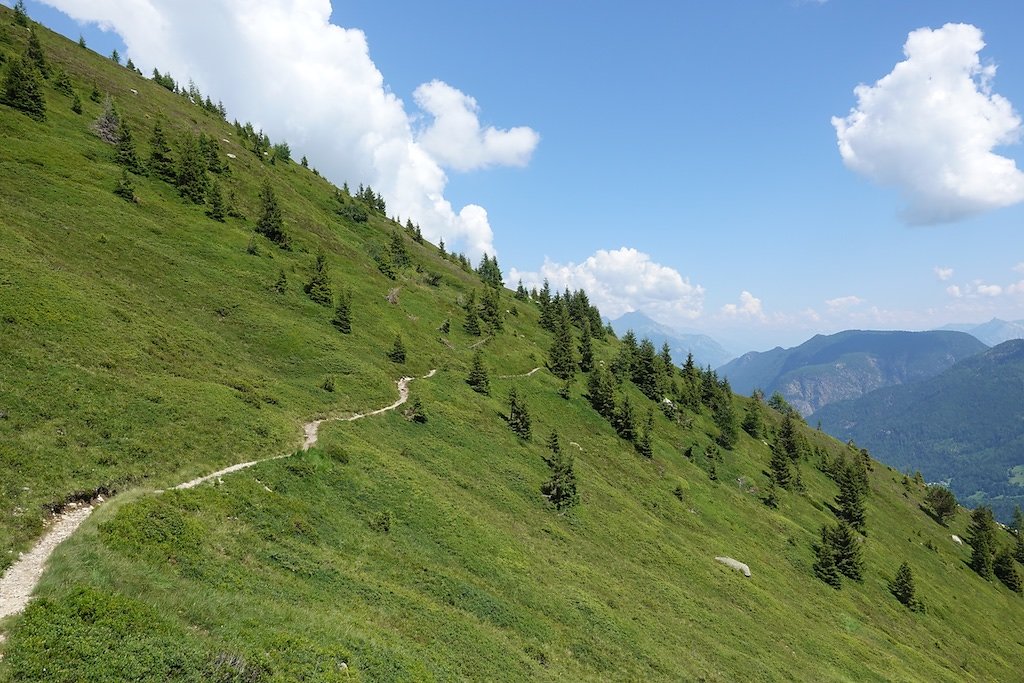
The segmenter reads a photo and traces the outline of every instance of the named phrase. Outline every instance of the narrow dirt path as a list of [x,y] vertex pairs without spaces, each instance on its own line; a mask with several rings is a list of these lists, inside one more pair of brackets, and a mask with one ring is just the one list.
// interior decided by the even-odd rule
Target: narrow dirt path
[[[95,509],[93,505],[88,504],[78,507],[69,507],[59,516],[31,550],[21,556],[0,578],[0,619],[24,611],[42,575],[48,560],[58,545],[73,534]],[[303,425],[304,439],[302,450],[307,450],[317,443],[320,424],[333,421],[352,421],[394,410],[406,402],[409,396],[408,384],[415,378],[403,376],[397,383],[399,398],[392,404],[376,410],[347,417],[327,418],[312,421]],[[216,478],[251,467],[259,463],[289,457],[292,453],[285,454],[236,464],[178,485],[173,489],[189,489]],[[437,370],[432,370],[421,379],[433,377]],[[5,640],[4,635],[0,632],[0,644]]]
[[496,378],[500,379],[506,379],[524,377],[529,377],[542,369],[542,367],[537,367],[524,374],[501,375]]

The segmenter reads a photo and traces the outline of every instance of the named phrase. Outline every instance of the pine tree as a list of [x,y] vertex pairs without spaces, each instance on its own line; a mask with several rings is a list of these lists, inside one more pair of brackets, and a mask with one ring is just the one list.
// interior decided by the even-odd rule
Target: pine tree
[[980,506],[973,510],[969,527],[967,542],[972,546],[972,556],[969,564],[974,571],[984,578],[990,579],[993,573],[994,558],[996,551],[995,524],[991,509],[985,506]]
[[[260,194],[261,206],[261,214],[255,229],[282,248],[290,249],[290,239],[284,230],[282,213],[272,186],[267,180],[262,187]],[[325,302],[319,302],[325,305],[330,305],[330,295]]]
[[329,275],[327,269],[326,254],[321,250],[317,253],[313,271],[310,278],[304,286],[304,291],[313,302],[323,306],[330,306],[333,298]]
[[742,429],[754,438],[761,438],[764,428],[764,423],[762,403],[759,393],[755,391],[742,423]]
[[389,252],[391,261],[394,266],[399,269],[404,268],[410,265],[411,261],[408,251],[405,244],[405,239],[399,229],[392,230],[389,242]]
[[480,317],[489,327],[492,333],[499,333],[503,328],[503,320],[498,289],[491,287],[485,287],[481,298]]
[[545,279],[542,288],[538,294],[537,301],[540,308],[540,317],[539,324],[543,329],[554,332],[556,323],[556,312],[552,305],[552,301],[550,285],[547,279]]
[[475,391],[482,394],[489,395],[489,381],[488,374],[483,362],[482,352],[478,349],[473,357],[471,369],[466,381],[471,387]]
[[635,420],[633,408],[628,395],[625,395],[622,402],[616,410],[612,422],[613,426],[620,437],[633,443],[637,438],[635,426]]
[[209,183],[205,162],[196,136],[186,132],[181,138],[181,147],[176,172],[176,184],[182,197],[196,204],[204,204]]
[[939,485],[934,485],[928,487],[925,497],[925,501],[939,521],[944,524],[956,513],[957,507],[957,502],[953,493],[948,489]]
[[334,316],[331,322],[343,334],[351,334],[351,291],[345,290],[339,296],[336,307]]
[[217,181],[213,181],[210,186],[207,198],[208,207],[207,214],[210,218],[219,222],[225,222],[225,209],[223,197],[220,185]]
[[1009,547],[1003,547],[996,555],[993,562],[993,571],[996,577],[1001,581],[1012,591],[1018,593],[1022,593],[1022,584],[1020,575],[1017,571],[1015,566],[1013,553]]
[[24,113],[36,121],[44,121],[46,117],[46,102],[43,92],[38,72],[32,63],[26,58],[9,60],[3,83],[2,98],[3,103]]
[[90,93],[90,100],[99,104],[102,100],[102,96],[95,82]]
[[861,581],[863,574],[863,561],[859,536],[848,523],[841,521],[830,529],[829,540],[832,547],[837,570],[842,574],[853,580]]
[[835,499],[838,507],[838,517],[863,534],[865,530],[865,493],[862,482],[859,477],[854,463],[845,462],[840,465],[837,480],[839,491]]
[[138,157],[133,138],[131,128],[123,117],[120,121],[117,133],[117,141],[115,157],[115,161],[121,166],[132,173],[139,174],[144,173],[144,169]]
[[564,511],[578,504],[577,482],[572,457],[559,451],[554,452],[550,464],[551,476],[541,487],[541,492],[558,511]]
[[412,401],[411,407],[407,412],[408,417],[413,423],[423,424],[427,422],[427,418],[421,401],[419,397],[415,397]]
[[644,338],[639,344],[632,368],[631,378],[634,383],[646,397],[652,400],[657,400],[661,398],[658,394],[658,368],[655,349],[653,344],[648,338]]
[[920,611],[921,604],[916,596],[913,575],[910,566],[905,560],[898,569],[896,574],[889,584],[889,590],[897,599],[901,603],[913,611]]
[[17,0],[14,6],[14,16],[15,24],[22,27],[28,27],[30,23],[25,5],[23,0]]
[[525,302],[529,300],[529,295],[526,289],[523,284],[520,278],[514,296],[517,300]]
[[835,563],[835,555],[830,540],[830,528],[826,525],[820,530],[820,539],[814,545],[815,561],[812,568],[816,576],[830,586],[836,589],[841,589],[841,577]]
[[1013,553],[1016,560],[1024,566],[1024,516],[1019,505],[1016,505],[1014,513],[1012,527],[1015,533],[1016,539]]
[[279,270],[279,275],[273,286],[273,290],[281,295],[287,291],[287,277],[284,269]]
[[28,45],[26,55],[38,70],[40,75],[45,79],[49,77],[49,69],[41,43],[34,28],[29,34]]
[[508,423],[511,429],[521,438],[529,440],[531,436],[531,419],[525,401],[519,394],[514,386],[509,389],[508,399],[509,407]]
[[[560,440],[556,432],[552,431],[546,441],[546,446],[553,456],[560,454],[561,452]],[[549,466],[553,463],[553,457],[546,457],[545,460]]]
[[56,75],[54,81],[54,88],[61,93],[68,96],[72,96],[74,92],[72,83],[67,73],[63,68],[58,66],[56,71]]
[[475,336],[480,336],[481,332],[478,309],[476,301],[476,296],[475,291],[471,290],[465,306],[465,312],[466,314],[463,326],[464,330],[469,334]]
[[122,169],[122,173],[113,192],[127,201],[134,203],[138,201],[135,193],[135,187],[133,182],[126,169]]
[[120,59],[121,61],[120,55],[117,49],[115,48],[110,55],[110,59],[116,64],[120,65]]
[[644,428],[637,441],[636,446],[637,451],[644,457],[649,458],[653,457],[653,438],[654,418],[653,409],[649,409]]
[[150,153],[148,163],[149,171],[160,179],[169,182],[177,182],[177,174],[171,148],[164,133],[161,121],[159,119],[154,123],[150,143]]
[[614,382],[608,371],[598,364],[589,374],[587,387],[588,399],[595,410],[606,419],[611,420],[615,411]]
[[396,335],[392,348],[387,354],[387,357],[393,362],[397,364],[404,364],[406,360],[406,351],[402,340],[401,335]]
[[792,483],[792,477],[791,464],[788,458],[785,454],[780,444],[776,441],[772,448],[772,452],[769,464],[770,481],[779,488],[788,490]]
[[778,507],[779,500],[778,497],[778,490],[773,480],[770,478],[768,484],[765,488],[765,492],[762,501],[766,506],[774,509]]
[[579,343],[579,350],[580,354],[579,369],[583,372],[590,372],[594,366],[594,361],[591,326],[588,320],[585,320],[582,326]]
[[74,92],[72,98],[71,111],[76,114],[81,115],[83,112],[83,106],[82,101],[78,93]]
[[731,397],[728,393],[724,398],[716,404],[713,413],[714,421],[719,430],[719,434],[716,440],[718,444],[727,449],[731,449],[735,446],[738,439],[738,430],[736,417]]
[[563,303],[558,308],[554,338],[549,351],[549,367],[553,375],[563,380],[570,379],[575,374],[576,364],[573,352],[573,340],[570,321],[567,309]]

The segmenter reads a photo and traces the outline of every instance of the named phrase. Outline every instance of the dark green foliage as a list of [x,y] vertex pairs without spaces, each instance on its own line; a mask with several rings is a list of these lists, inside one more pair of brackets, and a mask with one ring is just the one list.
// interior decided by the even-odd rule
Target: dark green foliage
[[653,440],[654,418],[653,407],[648,412],[643,430],[640,434],[635,445],[637,451],[644,457],[649,458],[653,457]]
[[993,561],[993,574],[1012,591],[1018,593],[1022,593],[1022,584],[1020,575],[1015,566],[1013,553],[1009,547],[1003,547],[996,555]]
[[157,119],[154,123],[150,141],[150,153],[148,161],[149,171],[158,178],[167,182],[176,182],[177,174],[171,148],[164,132],[161,119]]
[[116,64],[120,65],[120,59],[121,61],[120,55],[117,49],[115,48],[110,55],[110,59]]
[[287,291],[287,277],[284,269],[280,269],[278,277],[272,288],[276,293],[282,294]]
[[421,401],[419,397],[415,397],[412,401],[411,407],[405,412],[406,418],[415,423],[422,424],[427,423],[427,418]]
[[225,208],[223,196],[220,185],[217,181],[213,181],[210,186],[207,198],[208,209],[206,214],[212,219],[221,222],[225,222]]
[[739,434],[736,417],[731,398],[727,397],[717,403],[713,413],[714,422],[720,431],[715,441],[724,448],[731,449],[736,445]]
[[627,330],[620,341],[619,350],[611,365],[611,371],[620,382],[632,376],[638,350],[636,337],[632,330]]
[[552,305],[552,301],[550,285],[547,279],[545,279],[543,285],[536,298],[540,311],[540,326],[544,329],[554,333],[557,320],[557,312]]
[[592,337],[591,327],[589,321],[584,321],[581,330],[579,344],[579,351],[580,355],[579,368],[582,372],[590,372],[594,366],[594,359]]
[[126,63],[125,65],[128,69],[137,73],[139,73],[139,71],[131,58],[129,58]]
[[770,480],[774,486],[788,490],[792,484],[792,478],[791,463],[777,439],[772,447],[772,452],[769,465]]
[[558,308],[554,338],[550,347],[548,367],[555,376],[563,380],[569,379],[575,374],[576,366],[573,350],[573,340],[571,328],[571,323],[565,304],[560,304]]
[[573,459],[570,455],[563,453],[558,446],[557,435],[553,434],[549,437],[548,444],[551,449],[552,455],[548,461],[551,473],[550,478],[541,485],[541,492],[558,511],[563,511],[571,508],[578,504],[579,499]]
[[291,160],[291,152],[290,147],[287,142],[283,141],[273,145],[271,149],[271,159],[284,161],[286,162]]
[[525,302],[529,300],[529,295],[526,289],[523,284],[520,278],[514,296],[517,300]]
[[742,429],[754,438],[761,438],[764,430],[764,423],[762,403],[759,396],[755,395],[747,410],[742,423]]
[[121,118],[117,132],[117,139],[115,157],[115,162],[127,170],[133,173],[140,174],[144,173],[144,169],[138,157],[131,129],[126,120]]
[[616,410],[612,420],[612,425],[620,437],[633,443],[637,438],[635,423],[634,409],[628,395],[626,395]]
[[13,8],[15,24],[22,27],[29,27],[30,23],[25,5],[23,0],[17,0]]
[[204,204],[209,182],[205,160],[200,149],[197,136],[187,132],[182,135],[176,173],[176,185],[181,196],[195,204]]
[[324,379],[321,385],[321,388],[328,392],[334,393],[335,389],[335,381],[333,376],[329,375],[324,378]]
[[36,32],[33,28],[29,34],[28,45],[26,55],[36,68],[44,79],[49,77],[49,68],[40,42]]
[[797,430],[798,417],[795,418],[793,413],[786,411],[780,429],[778,439],[783,450],[793,462],[797,462],[803,457],[803,442],[801,436]]
[[206,163],[208,171],[219,174],[224,172],[226,168],[220,157],[219,146],[215,139],[200,132],[199,139],[199,146]]
[[134,203],[137,202],[134,183],[128,173],[127,169],[122,169],[122,173],[114,190],[114,194],[118,195],[127,201]]
[[46,103],[37,69],[27,58],[9,60],[3,83],[3,103],[22,112],[37,121],[44,121],[46,117]]
[[63,68],[58,66],[55,72],[55,75],[53,83],[55,89],[59,92],[67,96],[72,96],[74,92],[72,83],[67,73]]
[[162,87],[172,92],[173,92],[177,89],[177,85],[175,81],[169,73],[162,74],[154,67],[152,76],[153,80]]
[[90,100],[96,103],[100,103],[102,100],[102,95],[99,90],[95,83],[90,93]]
[[78,44],[80,48],[86,48],[87,44],[83,36],[80,33]]
[[779,499],[778,496],[778,490],[773,479],[770,479],[766,487],[761,501],[767,506],[774,509],[778,508]]
[[303,168],[308,168],[309,166],[307,158],[304,154],[301,159],[300,164]]
[[388,510],[383,510],[375,513],[371,516],[368,522],[370,529],[376,532],[384,534],[389,533],[393,520],[392,513]]
[[304,291],[313,302],[323,306],[331,306],[333,297],[329,275],[327,271],[327,266],[326,255],[322,250],[317,252],[315,263],[310,278],[304,286]]
[[996,527],[991,509],[985,506],[980,506],[973,510],[966,540],[972,546],[972,555],[970,561],[971,568],[983,578],[990,579],[993,574],[993,565],[996,552]]
[[401,335],[396,335],[392,347],[386,354],[389,360],[398,364],[404,364],[406,360],[406,350]]
[[[863,557],[858,534],[845,522],[841,521],[833,526],[826,525],[822,527],[820,541],[814,546],[816,560],[813,567],[816,575],[828,584],[838,588],[838,575],[843,575],[855,581],[861,581],[863,577]],[[831,574],[834,570],[836,575]]]
[[898,569],[894,577],[889,583],[889,590],[897,599],[900,602],[913,611],[923,611],[923,605],[917,597],[912,571],[908,563],[905,560]]
[[476,271],[484,283],[492,287],[501,288],[503,283],[503,277],[496,257],[490,257],[485,252]]
[[71,110],[73,113],[81,115],[83,112],[83,106],[82,101],[78,93],[74,92],[72,99]]
[[1015,507],[1011,528],[1013,529],[1015,537],[1015,542],[1013,554],[1016,560],[1024,566],[1024,516],[1019,505]]
[[471,290],[465,305],[465,317],[463,325],[464,330],[469,334],[480,337],[481,331],[475,291]]
[[957,502],[953,493],[948,489],[940,485],[933,485],[928,487],[925,497],[925,502],[939,521],[944,524],[955,515],[957,508]]
[[411,261],[408,251],[405,244],[405,238],[398,229],[394,229],[391,234],[389,244],[389,254],[391,262],[395,268],[400,269],[408,267]]
[[836,478],[839,490],[835,500],[838,507],[837,516],[855,529],[863,533],[865,532],[865,511],[866,479],[862,478],[859,471],[860,466],[859,462],[844,462],[840,463]]
[[496,334],[503,329],[503,318],[498,289],[486,286],[480,299],[480,306],[479,317],[488,327],[491,332]]
[[466,381],[473,390],[482,394],[489,395],[489,380],[487,371],[484,365],[481,351],[477,350],[474,354],[470,371]]
[[595,410],[606,419],[611,420],[615,411],[614,380],[608,371],[601,365],[596,365],[589,375],[587,387],[588,399]]
[[659,371],[655,348],[652,342],[645,337],[639,344],[632,366],[631,378],[633,382],[648,399],[655,400],[660,400],[659,389]]
[[519,437],[528,440],[531,436],[531,418],[525,401],[513,385],[510,389],[508,394],[509,412],[507,419],[509,426]]
[[[256,224],[256,231],[263,235],[282,248],[286,249],[290,248],[290,238],[284,230],[282,212],[272,186],[268,180],[263,186],[260,193],[261,209],[261,215]],[[330,305],[329,289],[326,302],[317,301],[323,305]]]
[[829,539],[829,529],[827,525],[821,528],[820,538],[813,546],[815,558],[812,568],[816,576],[827,584],[836,589],[841,589],[841,576],[836,566],[834,552]]
[[344,334],[351,334],[351,300],[352,296],[350,290],[345,290],[339,295],[335,310],[335,314],[331,322],[338,330]]

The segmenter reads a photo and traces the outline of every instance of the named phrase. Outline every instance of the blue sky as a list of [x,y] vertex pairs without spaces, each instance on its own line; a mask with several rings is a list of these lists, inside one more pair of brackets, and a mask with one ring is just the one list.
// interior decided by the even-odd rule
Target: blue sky
[[[984,35],[979,64],[999,67],[985,91],[984,74],[974,76],[983,100],[997,93],[1017,112],[1024,104],[1024,47],[1018,39],[1024,8],[1008,2],[797,0],[686,2],[523,1],[514,3],[334,1],[330,23],[362,31],[385,94],[398,99],[413,141],[431,160],[419,189],[431,197],[442,194],[453,209],[423,221],[469,252],[483,245],[497,250],[505,274],[535,281],[544,275],[589,289],[608,314],[639,307],[668,325],[710,332],[742,350],[798,343],[812,334],[850,328],[924,329],[951,322],[1024,317],[1024,214],[1013,172],[985,176],[991,155],[962,160],[958,184],[974,187],[974,197],[947,205],[948,192],[928,186],[926,178],[943,159],[930,154],[986,113],[955,90],[936,123],[928,112],[856,139],[869,171],[843,163],[831,117],[845,117],[858,102],[854,87],[872,84],[895,69],[911,31],[957,23],[973,24]],[[362,168],[324,157],[319,136],[353,125],[359,107],[339,111],[330,121],[304,122],[292,112],[266,115],[274,106],[244,92],[230,75],[231,31],[222,52],[174,38],[152,48],[153,22],[140,15],[127,19],[118,0],[48,0],[81,20],[106,20],[112,31],[60,17],[55,10],[29,0],[30,15],[106,53],[115,45],[147,70],[161,64],[225,100],[231,115],[263,123],[272,137],[285,137],[340,184]],[[922,66],[882,93],[872,116],[915,106],[915,79],[954,63],[932,55],[970,41],[971,35],[938,32],[918,50],[913,62]],[[160,0],[138,0],[166,18],[162,31],[185,35],[190,27]],[[1014,161],[1020,156],[1012,115],[993,152]],[[271,0],[283,11],[323,12],[323,0]],[[213,23],[241,21],[229,0],[211,0],[196,7],[218,7]],[[405,165],[365,167],[372,178],[390,190],[389,168],[424,168],[414,159]],[[494,147],[484,134],[463,140],[468,110],[472,126],[493,127]],[[391,206],[424,207],[399,183]],[[312,20],[302,40],[333,39]],[[344,88],[346,82],[325,82],[325,99]],[[933,209],[954,213],[956,220],[936,223]],[[466,204],[483,206],[487,217],[459,211]],[[381,116],[393,116],[396,105],[381,101]],[[288,33],[288,22],[277,21],[269,31]],[[996,198],[990,187],[1010,185]],[[458,104],[474,97],[477,108]]]

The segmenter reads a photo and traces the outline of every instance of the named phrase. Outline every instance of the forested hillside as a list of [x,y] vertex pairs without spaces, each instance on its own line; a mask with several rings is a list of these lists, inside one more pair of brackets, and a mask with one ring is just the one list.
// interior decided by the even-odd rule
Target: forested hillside
[[[672,364],[648,339],[610,334],[584,291],[505,289],[497,257],[470,261],[424,239],[413,216],[389,216],[386,199],[354,177],[338,187],[316,173],[314,154],[268,138],[174,74],[143,75],[0,6],[0,208],[0,569],[13,566],[69,502],[90,502],[97,510],[55,551],[26,611],[0,620],[0,681],[797,680],[1012,680],[1019,675],[1024,615],[1014,537],[981,512],[936,508],[934,491],[809,426],[784,404],[737,396],[716,372]],[[188,488],[172,488],[228,466],[264,460]]]

